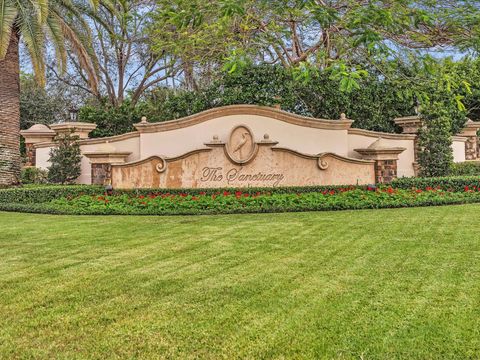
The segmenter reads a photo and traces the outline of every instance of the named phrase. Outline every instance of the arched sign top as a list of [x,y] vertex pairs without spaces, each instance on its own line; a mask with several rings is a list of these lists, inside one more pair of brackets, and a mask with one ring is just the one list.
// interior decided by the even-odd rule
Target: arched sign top
[[354,121],[348,119],[332,120],[320,119],[302,116],[274,108],[254,105],[231,105],[228,106],[210,109],[197,114],[191,115],[183,118],[167,121],[154,123],[142,122],[134,125],[138,132],[143,133],[148,133],[168,131],[189,127],[203,122],[222,117],[238,115],[243,115],[260,116],[304,127],[335,130],[349,130]]

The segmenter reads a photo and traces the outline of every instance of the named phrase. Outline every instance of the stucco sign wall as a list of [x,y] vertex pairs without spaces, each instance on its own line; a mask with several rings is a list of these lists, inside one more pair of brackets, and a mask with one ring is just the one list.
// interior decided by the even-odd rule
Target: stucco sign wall
[[117,188],[186,188],[244,187],[306,186],[334,184],[370,184],[375,182],[374,161],[369,161],[347,158],[329,153],[314,155],[303,154],[292,150],[280,147],[278,143],[269,139],[268,134],[264,134],[262,141],[256,141],[256,135],[245,125],[238,125],[232,129],[227,143],[221,142],[215,136],[211,142],[205,143],[205,147],[173,158],[166,158],[155,156],[136,162],[112,166],[112,185]]
[[[396,177],[414,176],[418,170],[418,150],[416,133],[393,134],[363,130],[352,127],[354,122],[341,113],[337,120],[320,119],[293,114],[276,108],[250,105],[233,105],[209,110],[183,118],[161,122],[148,122],[146,118],[134,125],[137,131],[106,138],[88,138],[88,133],[95,125],[77,122],[40,128],[36,125],[22,133],[28,150],[30,164],[42,168],[49,168],[49,154],[52,147],[56,146],[53,140],[57,133],[67,129],[79,134],[82,155],[81,172],[78,183],[112,185],[118,188],[151,187],[179,188],[196,187],[298,186],[340,184],[370,184],[376,182],[388,182]],[[471,136],[469,132],[452,138],[455,162],[465,161],[467,141],[471,150],[476,146],[473,131]],[[419,119],[402,118],[395,121],[406,126]],[[475,122],[471,127],[478,126]]]

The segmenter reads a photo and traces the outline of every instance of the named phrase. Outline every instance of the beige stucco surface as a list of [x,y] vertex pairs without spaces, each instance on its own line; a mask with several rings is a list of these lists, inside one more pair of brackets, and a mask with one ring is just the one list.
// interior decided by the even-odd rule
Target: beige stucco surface
[[[117,151],[128,152],[132,152],[126,159],[127,162],[138,160],[140,155],[139,149],[140,147],[139,143],[140,139],[139,137],[134,137],[118,141],[113,141],[110,143]],[[81,162],[81,174],[77,181],[80,184],[91,184],[91,165],[89,159],[83,155]],[[36,166],[44,169],[48,168],[49,164],[48,160],[49,158],[50,147],[39,147],[36,151]],[[81,145],[81,153],[85,152],[96,151],[101,148],[104,142]],[[95,139],[96,143],[99,140]]]
[[251,128],[256,137],[255,141],[260,141],[264,134],[268,134],[270,138],[278,141],[281,146],[305,153],[316,154],[323,152],[333,152],[343,156],[347,156],[348,143],[347,130],[329,130],[304,127],[257,115],[231,115],[210,120],[186,128],[156,133],[141,133],[141,158],[157,155],[163,155],[167,157],[179,156],[184,153],[201,148],[205,142],[210,141],[215,134],[222,141],[226,141],[231,131],[235,126],[243,124]]
[[289,150],[273,148],[269,145],[260,145],[255,156],[250,162],[240,165],[233,163],[222,146],[218,146],[197,151],[183,157],[167,160],[156,157],[152,157],[138,163],[112,166],[112,185],[116,188],[183,188],[256,187],[295,186],[366,184],[374,183],[374,162],[357,162],[327,154],[322,157],[311,157],[302,155]]
[[465,157],[465,140],[457,140],[453,139],[452,146],[453,152],[454,162],[463,162],[466,160]]
[[[414,140],[394,139],[387,139],[383,138],[383,142],[389,146],[394,147],[401,147],[407,149],[399,154],[399,159],[397,165],[398,177],[406,176],[414,176],[414,170],[413,166],[414,160]],[[361,158],[360,154],[354,151],[353,149],[366,148],[378,139],[378,135],[374,136],[358,135],[350,134],[348,137],[349,148],[348,153],[348,157]]]

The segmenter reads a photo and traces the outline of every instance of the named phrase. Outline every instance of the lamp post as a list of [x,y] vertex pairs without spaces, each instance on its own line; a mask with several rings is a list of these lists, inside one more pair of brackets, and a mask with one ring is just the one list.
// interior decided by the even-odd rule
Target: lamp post
[[78,118],[78,114],[79,110],[74,106],[73,106],[69,109],[70,121],[73,122],[77,122]]

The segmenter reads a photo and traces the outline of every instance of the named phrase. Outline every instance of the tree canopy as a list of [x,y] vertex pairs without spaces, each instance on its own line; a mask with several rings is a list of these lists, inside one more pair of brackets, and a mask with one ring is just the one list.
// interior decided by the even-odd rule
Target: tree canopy
[[155,50],[168,52],[183,60],[187,85],[195,86],[192,69],[198,68],[200,73],[223,66],[230,71],[234,71],[248,62],[278,64],[296,69],[299,78],[309,77],[311,73],[320,70],[328,70],[340,81],[342,88],[349,91],[358,86],[358,79],[366,75],[365,71],[375,71],[386,77],[414,59],[421,59],[433,63],[427,52],[450,47],[467,51],[477,51],[480,25],[478,1],[384,0],[380,1],[336,0],[215,0],[211,1],[193,0],[157,0],[158,5],[151,31]]

